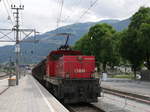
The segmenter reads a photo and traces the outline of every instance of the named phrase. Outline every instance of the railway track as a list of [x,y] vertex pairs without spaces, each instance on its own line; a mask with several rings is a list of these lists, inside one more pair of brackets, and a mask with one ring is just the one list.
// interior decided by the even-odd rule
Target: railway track
[[[71,112],[106,112],[97,107],[91,104],[87,103],[83,103],[73,104],[67,105],[63,103],[62,103],[64,106],[65,107]],[[43,85],[45,88],[46,89],[50,92],[47,88]]]
[[146,96],[134,94],[135,93],[130,93],[117,90],[105,88],[103,88],[103,92],[109,94],[110,94],[124,98],[125,98],[136,101],[148,104],[150,104],[150,98]]
[[67,105],[66,108],[69,108],[67,109],[71,112],[104,112],[104,111],[97,107],[91,104],[85,103],[81,103],[83,104],[75,104]]
[[8,74],[4,74],[6,75],[0,75],[0,80],[7,78],[8,78]]

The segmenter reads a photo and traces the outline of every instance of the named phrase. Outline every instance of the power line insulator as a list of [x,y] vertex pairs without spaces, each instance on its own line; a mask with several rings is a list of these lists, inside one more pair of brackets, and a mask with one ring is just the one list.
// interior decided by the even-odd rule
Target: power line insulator
[[9,15],[7,19],[10,20],[11,20],[11,17]]

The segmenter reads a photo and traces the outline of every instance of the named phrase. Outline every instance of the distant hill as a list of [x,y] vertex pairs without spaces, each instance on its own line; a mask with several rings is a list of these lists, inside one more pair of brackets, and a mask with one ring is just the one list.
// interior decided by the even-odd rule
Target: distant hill
[[[58,33],[65,32],[71,33],[74,35],[70,37],[69,44],[73,45],[77,40],[81,38],[84,34],[88,32],[89,28],[94,25],[100,23],[106,23],[111,25],[118,31],[120,31],[128,27],[129,23],[130,23],[130,19],[127,19],[122,21],[118,20],[113,20],[113,19],[111,20],[104,20],[97,22],[92,22],[80,23],[64,26],[59,28],[55,30],[49,31],[40,35],[37,36],[37,39],[41,41],[40,42],[35,44],[33,43],[22,43],[21,46],[22,51],[21,56],[21,63],[25,63],[23,62],[30,63],[34,63],[40,61],[44,56],[48,55],[48,53],[52,50],[56,49],[65,42],[64,38],[60,37],[52,37],[51,35]],[[14,61],[15,54],[14,51],[14,46],[3,46],[5,47],[0,47],[0,63],[8,61],[11,56]],[[33,39],[33,37],[28,38],[31,39]]]

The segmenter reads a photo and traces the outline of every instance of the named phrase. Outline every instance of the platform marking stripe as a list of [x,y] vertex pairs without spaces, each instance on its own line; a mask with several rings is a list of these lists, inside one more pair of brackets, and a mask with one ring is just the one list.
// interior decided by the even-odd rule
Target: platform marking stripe
[[8,87],[6,88],[2,91],[0,92],[0,96],[1,95],[10,88]]
[[49,108],[51,112],[55,112],[55,111],[49,102],[40,89],[36,83],[32,77],[32,79],[36,87],[39,91],[43,98],[45,102]]

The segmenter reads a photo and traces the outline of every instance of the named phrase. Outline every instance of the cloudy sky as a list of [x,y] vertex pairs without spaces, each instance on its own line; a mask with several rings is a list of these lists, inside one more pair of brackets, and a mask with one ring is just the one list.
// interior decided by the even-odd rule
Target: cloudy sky
[[[120,20],[128,18],[133,14],[142,6],[150,6],[150,0],[98,0],[94,6],[81,18],[79,17],[97,0],[64,0],[63,4],[61,18],[59,24],[59,26],[63,26],[68,24],[72,24],[77,22],[98,21],[102,20],[103,19],[120,19]],[[11,28],[12,24],[10,20],[8,20],[8,11],[12,19],[14,25],[14,20],[12,16],[12,11],[10,9],[9,5],[13,3],[14,4],[19,5],[20,3],[24,5],[24,9],[21,14],[21,18],[20,22],[22,27],[27,28],[35,28],[40,32],[44,32],[52,30],[56,28],[57,28],[57,24],[58,16],[60,19],[60,16],[62,0],[0,0],[0,27],[3,28]],[[7,11],[6,9],[7,6]]]

